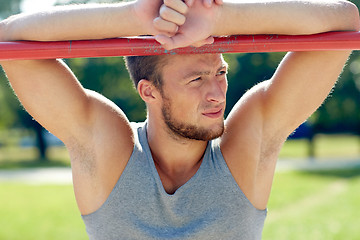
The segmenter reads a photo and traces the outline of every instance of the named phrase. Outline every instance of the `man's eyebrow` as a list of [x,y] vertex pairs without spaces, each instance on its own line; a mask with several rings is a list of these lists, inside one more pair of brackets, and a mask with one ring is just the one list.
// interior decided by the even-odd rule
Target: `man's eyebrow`
[[209,71],[193,71],[187,74],[182,78],[187,79],[189,79],[195,77],[206,75],[210,75],[211,72]]
[[[183,79],[191,79],[191,78],[200,76],[209,75],[211,74],[211,71],[193,71],[189,73],[184,76]],[[217,70],[217,72],[224,68],[227,68],[228,66],[228,64],[227,63],[223,63]]]

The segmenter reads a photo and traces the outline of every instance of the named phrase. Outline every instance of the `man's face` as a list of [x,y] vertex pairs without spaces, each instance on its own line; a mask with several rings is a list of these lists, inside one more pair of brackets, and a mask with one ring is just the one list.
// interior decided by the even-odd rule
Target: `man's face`
[[224,114],[226,102],[227,80],[226,76],[227,70],[227,65],[220,54],[206,55],[182,55],[170,56],[162,71],[163,86],[162,87],[162,113],[164,121],[171,133],[176,137],[180,137],[204,141],[207,141],[221,136],[224,131]]

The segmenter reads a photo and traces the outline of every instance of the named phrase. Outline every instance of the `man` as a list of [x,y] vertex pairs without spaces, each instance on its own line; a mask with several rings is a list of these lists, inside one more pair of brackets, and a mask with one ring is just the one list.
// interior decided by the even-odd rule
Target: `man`
[[[324,100],[336,81],[350,52],[299,52],[287,54],[272,78],[253,87],[237,103],[224,123],[223,117],[226,100],[227,81],[226,77],[227,65],[220,54],[128,58],[127,64],[141,98],[147,103],[148,115],[146,123],[131,126],[125,115],[116,105],[97,93],[83,89],[69,69],[59,60],[16,61],[1,63],[19,99],[32,116],[64,142],[70,152],[76,199],[91,239],[260,239],[278,153],[287,136],[311,114]],[[359,16],[355,5],[345,1],[259,1],[224,3],[218,1],[211,6],[205,6],[199,1],[166,0],[164,4],[158,0],[140,0],[126,4],[102,5],[68,7],[38,14],[16,16],[1,22],[0,40],[47,40],[86,39],[141,35],[156,35],[156,39],[168,49],[191,45],[199,46],[213,41],[211,36],[218,35],[272,33],[276,34],[309,34],[330,31],[359,31]]]

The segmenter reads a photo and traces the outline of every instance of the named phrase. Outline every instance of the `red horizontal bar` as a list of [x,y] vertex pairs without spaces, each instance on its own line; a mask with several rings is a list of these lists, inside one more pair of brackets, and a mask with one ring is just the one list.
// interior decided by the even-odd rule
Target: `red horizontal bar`
[[21,41],[7,42],[0,42],[0,60],[40,59],[67,58],[102,57],[119,56],[130,56],[151,55],[174,54],[220,53],[249,52],[275,52],[298,51],[344,50],[360,50],[360,32],[333,32],[310,35],[241,35],[215,38],[214,44],[204,46],[199,48],[191,47],[181,48],[168,51],[163,48],[151,37],[123,38],[96,40],[63,41],[53,42]]

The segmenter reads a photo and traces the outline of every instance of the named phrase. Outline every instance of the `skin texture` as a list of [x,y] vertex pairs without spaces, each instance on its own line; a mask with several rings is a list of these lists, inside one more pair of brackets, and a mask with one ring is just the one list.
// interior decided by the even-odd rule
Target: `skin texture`
[[[308,117],[324,100],[334,85],[350,52],[299,52],[287,54],[271,79],[259,83],[242,96],[224,122],[223,115],[227,87],[226,66],[220,54],[165,56],[167,62],[161,71],[164,82],[162,92],[147,79],[140,80],[137,90],[148,107],[148,140],[154,160],[165,190],[169,193],[173,193],[193,176],[200,166],[207,142],[203,140],[194,140],[173,131],[168,126],[169,121],[181,129],[195,128],[214,136],[220,134],[224,125],[226,129],[220,139],[222,153],[235,180],[253,205],[259,209],[265,209],[269,196],[277,157],[283,143],[289,134]],[[359,18],[357,8],[348,2],[294,1],[222,3],[216,0],[210,8],[202,1],[187,1],[185,6],[177,0],[173,3],[154,0],[140,0],[130,4],[99,5],[62,8],[41,14],[15,16],[0,23],[0,39],[5,40],[44,40],[85,39],[149,34],[156,35],[159,42],[169,49],[182,46],[202,44],[210,40],[212,35],[261,33],[305,34],[329,31],[347,31],[359,29]],[[134,137],[127,118],[120,108],[100,94],[84,89],[64,63],[59,60],[36,60],[32,61],[14,61],[1,63],[17,96],[30,114],[65,143],[69,151],[72,163],[74,189],[80,212],[86,214],[96,211],[105,201],[125,168],[133,149]],[[163,16],[169,7],[173,14]],[[173,31],[167,26],[174,26]]]
[[[168,128],[181,137],[189,138],[197,140],[207,141],[221,136],[224,130],[224,126],[223,117],[225,109],[226,101],[227,81],[226,77],[227,69],[227,65],[220,55],[213,55],[209,61],[208,58],[202,59],[199,55],[196,62],[203,62],[204,70],[198,65],[192,66],[194,56],[188,56],[185,60],[183,56],[179,57],[173,57],[171,60],[172,64],[165,67],[163,72],[165,79],[169,79],[163,87],[162,102],[162,108],[163,118],[167,124]],[[184,60],[188,63],[182,69],[190,70],[177,74],[173,74],[178,68],[174,66],[179,66]],[[212,125],[205,125],[208,121]]]

